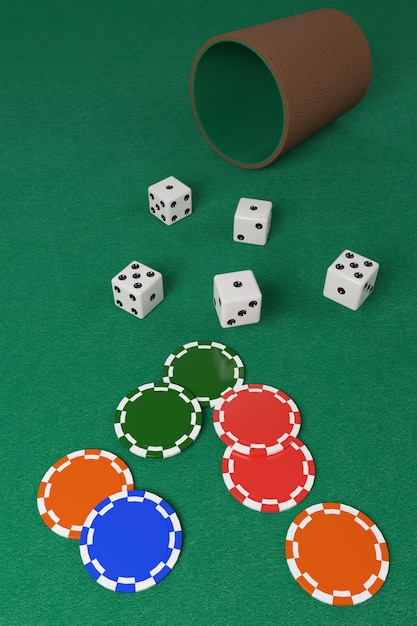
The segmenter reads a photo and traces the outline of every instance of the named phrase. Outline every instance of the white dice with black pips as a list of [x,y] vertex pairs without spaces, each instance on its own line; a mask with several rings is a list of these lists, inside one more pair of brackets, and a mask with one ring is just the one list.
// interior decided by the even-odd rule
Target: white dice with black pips
[[350,250],[344,250],[331,266],[327,270],[323,294],[326,297],[353,310],[357,310],[373,291],[380,264]]
[[162,274],[150,267],[136,261],[133,261],[117,274],[111,281],[115,305],[138,318],[143,318],[149,314],[164,298]]
[[148,189],[149,207],[152,214],[167,225],[174,224],[192,213],[192,196],[191,189],[173,176],[171,176],[152,185]]
[[219,274],[214,276],[214,304],[220,323],[223,328],[234,326],[238,326],[256,323],[260,321],[262,302],[262,295],[253,272],[249,270]]
[[264,200],[260,200],[247,198],[241,198],[238,203],[234,216],[233,239],[238,242],[260,245],[266,245],[270,229],[272,212],[272,202]]

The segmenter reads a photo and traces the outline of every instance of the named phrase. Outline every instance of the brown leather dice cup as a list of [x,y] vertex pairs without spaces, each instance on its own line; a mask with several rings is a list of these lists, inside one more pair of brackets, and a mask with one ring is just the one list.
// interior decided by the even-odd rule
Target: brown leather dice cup
[[363,32],[354,20],[344,13],[333,9],[321,9],[212,37],[198,51],[192,66],[190,85],[192,107],[199,126],[207,141],[218,154],[231,163],[243,168],[254,169],[264,167],[356,105],[366,93],[371,78],[372,62],[369,45]]

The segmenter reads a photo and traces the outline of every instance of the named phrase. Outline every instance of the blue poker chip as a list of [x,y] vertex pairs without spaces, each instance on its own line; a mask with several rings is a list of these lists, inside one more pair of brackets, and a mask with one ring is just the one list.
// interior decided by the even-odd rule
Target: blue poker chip
[[137,592],[155,585],[168,575],[179,558],[182,544],[182,530],[178,516],[169,504],[156,494],[139,490],[130,490],[113,494],[98,504],[88,516],[81,531],[80,544],[80,552],[83,563],[89,575],[101,585],[116,592]]

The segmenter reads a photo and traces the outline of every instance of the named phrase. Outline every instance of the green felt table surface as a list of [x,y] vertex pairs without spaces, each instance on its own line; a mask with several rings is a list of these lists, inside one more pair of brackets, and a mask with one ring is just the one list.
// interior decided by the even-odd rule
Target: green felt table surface
[[[5,0],[0,3],[1,417],[1,506],[0,624],[7,626],[176,624],[181,625],[407,625],[416,624],[416,382],[417,170],[416,131],[417,5],[411,1],[336,0],[325,4],[349,13],[363,29],[372,49],[374,68],[370,90],[356,108],[267,168],[251,172],[229,165],[210,148],[199,131],[191,109],[188,87],[192,59],[202,43],[216,34],[321,7],[312,0],[185,1]],[[236,350],[246,365],[246,382],[276,385],[294,398],[303,416],[300,436],[314,455],[317,471],[314,489],[300,505],[283,513],[261,514],[242,506],[227,492],[220,470],[224,446],[213,430],[211,409],[205,409],[201,435],[183,454],[167,459],[142,459],[128,452],[115,437],[113,421],[118,400],[138,385],[161,379],[164,359],[181,344],[196,340],[220,341]],[[184,534],[183,553],[171,574],[155,587],[137,594],[117,594],[93,582],[82,565],[78,545],[51,532],[38,515],[36,498],[39,481],[52,463],[69,452],[90,447],[104,448],[120,456],[130,467],[137,487],[153,491],[169,501],[181,518]],[[391,564],[386,582],[376,596],[356,607],[330,607],[310,597],[293,580],[284,557],[284,541],[289,524],[305,507],[324,501],[344,502],[363,511],[379,526],[389,545]],[[252,268],[265,298],[261,323],[222,330],[211,301],[214,274]],[[321,296],[326,268],[347,247],[381,263],[375,291],[357,312],[351,311]],[[164,277],[165,299],[145,320],[136,319],[114,306],[109,280],[134,258],[157,269]],[[147,186],[172,174],[193,188],[194,214],[169,228],[152,216],[147,204]],[[240,196],[272,200],[274,207],[270,238],[265,248],[232,242],[233,213]]]

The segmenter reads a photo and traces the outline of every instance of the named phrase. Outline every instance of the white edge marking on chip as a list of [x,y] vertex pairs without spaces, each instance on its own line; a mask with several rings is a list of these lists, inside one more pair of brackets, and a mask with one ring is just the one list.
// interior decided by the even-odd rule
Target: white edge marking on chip
[[100,452],[100,456],[106,458],[107,458],[113,461],[116,461],[117,457],[116,455],[112,453],[105,450],[101,450]]
[[129,398],[125,397],[119,402],[119,405],[117,406],[117,410],[122,411],[127,403],[128,401],[129,403]]
[[58,470],[54,469],[56,468],[51,466],[45,474],[41,482],[49,482],[50,477]]
[[313,513],[319,512],[320,511],[324,511],[324,508],[323,503],[318,503],[318,504],[310,506],[306,511],[307,514],[310,515]]
[[111,468],[117,472],[119,474],[123,474],[126,472],[122,468],[117,462],[113,460],[110,464]]
[[339,590],[335,589],[337,590],[333,590],[333,596],[336,597],[350,597],[351,595],[351,593],[347,590]]
[[171,447],[171,448],[163,450],[162,453],[163,458],[169,458],[177,455],[181,453],[182,451],[181,449],[176,446]]
[[172,513],[170,517],[175,533],[182,532],[182,530],[179,519],[176,513]]
[[165,563],[161,561],[155,566],[155,567],[151,569],[149,573],[153,577],[157,574],[165,567]]
[[140,496],[135,494],[136,495],[127,495],[127,498],[126,498],[128,502],[142,502],[143,500],[144,499]]
[[[201,425],[197,424],[193,427],[193,428],[189,436],[193,441],[197,438],[198,435],[201,430]],[[188,440],[188,437],[187,438]]]
[[152,492],[145,491],[144,495],[144,499],[149,500],[156,503],[158,505],[162,502],[162,498],[156,494]]
[[83,564],[85,565],[91,562],[88,549],[87,544],[82,544],[84,545],[80,545],[80,554]]
[[172,551],[172,552],[166,563],[166,566],[170,568],[168,569],[172,569],[174,566],[178,559],[180,554],[180,550],[175,548]]
[[127,577],[119,576],[117,580],[117,583],[128,585],[135,584],[136,581],[134,577]]
[[[266,391],[271,392],[274,394],[276,394],[278,390],[274,387],[264,384],[263,383],[262,388],[250,389],[250,391],[261,392]],[[278,399],[282,400],[281,399],[280,396]]]
[[299,557],[299,543],[296,541],[295,540],[292,544],[292,551],[295,559],[298,559]]
[[223,476],[224,481],[229,490],[231,490],[235,486],[231,478],[230,473],[224,473]]
[[311,490],[314,483],[315,477],[315,476],[311,474],[309,475],[308,475],[304,488],[305,490],[309,491]]
[[309,515],[307,515],[304,519],[300,521],[299,525],[298,525],[300,529],[304,529],[312,520],[312,517]]
[[101,455],[100,454],[94,454],[90,453],[90,454],[85,453],[83,456],[84,456],[84,459],[89,460],[99,460]]
[[304,572],[304,577],[310,585],[316,588],[317,588],[318,584],[318,583],[308,572]]
[[157,504],[155,508],[155,509],[164,519],[168,519],[169,518],[169,514],[164,508],[164,507],[159,504]]
[[385,561],[385,560],[381,562],[381,564],[379,574],[379,578],[383,580],[385,580],[388,574],[389,568],[389,561]]
[[289,494],[291,498],[295,499],[297,495],[303,491],[304,489],[304,487],[302,486],[298,486]]
[[109,507],[114,507],[113,502],[123,499],[125,499],[127,498],[126,494],[120,493],[122,492],[118,492],[113,494],[112,494],[109,496],[108,497],[110,501]]
[[45,504],[45,500],[43,497],[37,499],[37,504],[39,512],[41,516],[45,514],[47,511]]
[[141,591],[149,588],[155,585],[157,583],[156,582],[153,578],[149,577],[148,579],[141,581],[137,581],[135,584],[135,591]]
[[57,534],[64,537],[68,538],[69,536],[69,529],[63,527],[59,524],[57,524],[53,526],[53,531]]
[[375,524],[370,528],[376,537],[379,542],[379,543],[384,544],[386,543],[381,531],[380,530]]
[[249,508],[250,508],[259,512],[261,512],[262,508],[262,506],[261,502],[254,501],[254,500],[248,497],[244,499],[243,504]]
[[294,499],[291,498],[285,502],[279,503],[279,511],[284,511],[289,509],[292,508],[298,504]]
[[333,603],[333,596],[329,594],[323,592],[317,589],[315,589],[311,595],[318,600],[324,603],[332,605]]
[[277,499],[265,498],[261,499],[261,500],[262,505],[278,505],[279,503],[279,502]]
[[85,456],[85,450],[79,450],[75,451],[66,455],[68,459],[72,459],[80,457]]
[[191,347],[200,347],[198,341],[191,341],[193,342],[188,342],[188,343],[183,345],[183,347],[187,349]]
[[56,467],[56,471],[61,472],[65,469],[69,467],[71,464],[71,460],[69,460],[63,463],[57,468]]
[[120,423],[115,423],[114,426],[117,437],[120,438],[124,436],[124,432],[122,428]]
[[299,413],[299,411],[298,407],[295,402],[291,399],[289,400],[287,400],[287,402],[291,408],[294,413]]
[[111,580],[105,576],[101,575],[96,580],[100,585],[110,590],[115,591],[117,585],[116,581]]
[[54,521],[56,525],[59,525],[60,517],[55,513],[56,512],[52,509],[48,511],[48,513],[51,519]]
[[147,450],[142,448],[141,448],[135,444],[128,449],[134,454],[142,458],[146,458],[147,454]]
[[367,531],[370,529],[370,526],[363,520],[358,517],[355,517],[354,521],[363,528]]
[[48,498],[50,495],[52,487],[52,483],[48,482],[44,491],[44,498]]
[[125,438],[127,439],[132,446],[136,446],[137,442],[135,438],[129,433],[127,432],[128,433],[124,433]]
[[235,485],[236,490],[245,497],[245,501],[247,500],[250,502],[254,502],[249,496],[249,492],[239,483]]
[[[92,509],[92,510],[88,515],[84,523],[84,526],[89,527],[91,527],[91,525],[93,521],[97,515],[97,513],[95,509]],[[91,528],[90,529],[91,531]]]
[[291,573],[296,580],[302,575],[300,570],[299,569],[295,560],[296,559],[291,558],[286,560]]
[[351,506],[340,503],[340,509],[343,511],[350,513],[355,517],[359,514],[359,510]]
[[375,574],[371,574],[371,575],[365,583],[363,583],[363,586],[366,588],[364,589],[369,589],[378,579],[378,578]]
[[102,516],[106,514],[109,510],[113,508],[113,504],[110,502],[104,507],[100,511],[100,515]]
[[[291,541],[295,540],[294,539],[295,533],[297,531],[298,527],[294,522],[292,522],[287,532],[286,540]],[[297,543],[299,542],[294,542],[293,545],[295,545],[295,543],[299,544]]]
[[244,365],[242,360],[237,354],[236,356],[235,354],[234,359],[238,366],[240,368],[244,367]]
[[105,569],[101,564],[99,560],[95,558],[91,562],[95,569],[102,575],[104,574],[105,570]]
[[367,600],[372,597],[372,594],[368,591],[363,591],[362,593],[356,594],[352,596],[352,601],[354,605],[357,604],[361,603]]

